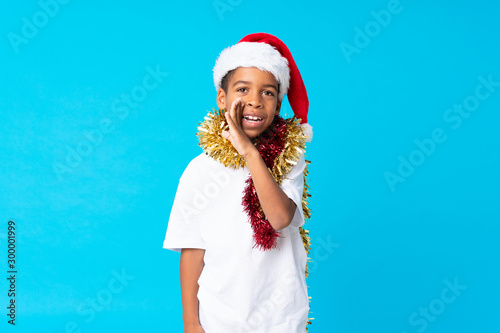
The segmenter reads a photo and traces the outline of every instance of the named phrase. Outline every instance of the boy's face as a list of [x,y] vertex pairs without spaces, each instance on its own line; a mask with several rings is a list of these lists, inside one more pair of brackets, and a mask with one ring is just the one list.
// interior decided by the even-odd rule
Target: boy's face
[[241,98],[244,104],[243,116],[240,124],[245,134],[250,138],[256,137],[266,130],[272,123],[275,115],[279,114],[281,103],[278,99],[278,83],[273,75],[267,71],[262,71],[255,67],[239,67],[234,72],[228,84],[227,95],[221,87],[217,94],[217,104],[220,109],[227,108],[228,113],[234,99]]

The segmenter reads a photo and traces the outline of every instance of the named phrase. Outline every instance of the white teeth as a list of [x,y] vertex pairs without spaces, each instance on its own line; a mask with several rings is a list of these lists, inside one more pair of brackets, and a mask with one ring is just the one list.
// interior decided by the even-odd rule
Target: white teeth
[[243,116],[243,118],[249,121],[261,121],[262,119],[262,118],[250,116]]

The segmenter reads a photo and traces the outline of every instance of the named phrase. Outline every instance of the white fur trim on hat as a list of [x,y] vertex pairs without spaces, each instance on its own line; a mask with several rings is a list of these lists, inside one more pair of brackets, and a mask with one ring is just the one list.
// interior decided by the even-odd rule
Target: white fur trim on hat
[[302,128],[304,133],[307,137],[306,142],[311,142],[312,140],[313,134],[313,130],[311,125],[307,123],[303,123],[305,124],[300,124],[300,125]]
[[217,91],[221,87],[220,85],[223,78],[228,72],[239,67],[256,67],[261,70],[269,72],[275,77],[280,86],[280,92],[278,98],[281,101],[288,90],[290,78],[290,72],[287,59],[281,55],[279,51],[269,44],[261,42],[240,42],[223,50],[220,54],[213,69],[214,75],[214,83]]

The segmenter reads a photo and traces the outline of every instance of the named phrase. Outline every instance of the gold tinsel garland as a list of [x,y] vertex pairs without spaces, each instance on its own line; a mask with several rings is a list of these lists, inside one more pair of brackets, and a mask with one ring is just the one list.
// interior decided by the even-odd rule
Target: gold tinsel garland
[[[227,167],[235,169],[246,167],[246,161],[237,151],[233,146],[230,141],[221,136],[222,130],[227,130],[228,126],[224,116],[225,109],[213,109],[198,126],[197,136],[199,140],[199,144],[207,155],[220,162]],[[294,117],[285,119],[287,126],[287,133],[285,146],[281,154],[278,156],[270,173],[279,185],[288,173],[298,161],[300,152],[305,152],[305,143],[307,138],[300,125],[300,121]],[[309,220],[311,216],[311,212],[308,206],[308,198],[311,196],[309,192],[309,187],[307,183],[308,167],[311,161],[306,160],[305,168],[303,172],[304,178],[304,186],[302,198],[302,207],[305,220]],[[311,242],[308,231],[301,226],[299,230],[306,253],[309,254],[311,246]],[[309,268],[306,262],[305,277],[309,277]],[[314,318],[308,318],[307,325],[311,324]],[[258,142],[258,137],[254,142],[255,146]],[[307,262],[311,262],[311,258],[307,257]]]

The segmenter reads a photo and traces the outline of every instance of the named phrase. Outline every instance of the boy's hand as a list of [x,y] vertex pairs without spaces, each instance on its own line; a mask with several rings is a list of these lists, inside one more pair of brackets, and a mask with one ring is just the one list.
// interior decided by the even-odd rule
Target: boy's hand
[[204,333],[204,331],[201,325],[199,324],[197,325],[185,325],[184,329],[184,333]]
[[229,112],[226,111],[224,115],[229,126],[229,131],[225,130],[222,131],[222,136],[230,141],[234,147],[242,157],[246,158],[252,151],[257,149],[253,144],[250,139],[243,130],[242,125],[241,126],[242,120],[243,110],[245,106],[241,99],[238,99],[232,102],[231,108]]

